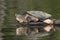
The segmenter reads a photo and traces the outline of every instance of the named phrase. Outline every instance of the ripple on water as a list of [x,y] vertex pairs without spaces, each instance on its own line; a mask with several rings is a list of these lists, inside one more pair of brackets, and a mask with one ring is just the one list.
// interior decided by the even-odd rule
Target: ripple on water
[[35,35],[29,35],[31,36],[27,37],[27,39],[32,40],[42,39],[42,37],[45,37],[51,34],[52,33],[39,33]]

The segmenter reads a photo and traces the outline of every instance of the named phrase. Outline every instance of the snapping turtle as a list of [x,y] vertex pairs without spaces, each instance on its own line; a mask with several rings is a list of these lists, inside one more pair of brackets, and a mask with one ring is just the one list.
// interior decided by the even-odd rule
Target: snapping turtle
[[[47,19],[50,18],[52,15],[49,14],[41,11],[27,11],[25,14],[22,15],[16,15],[16,20],[19,21],[19,23],[22,23],[23,25],[27,23],[28,24],[29,22],[32,22],[32,21],[36,23],[39,19]],[[46,28],[45,27],[44,28],[43,27],[40,27],[41,26],[37,27],[37,26],[35,26],[33,27],[33,26],[25,25],[28,28],[25,33],[27,32],[28,35],[34,34],[33,35],[36,34],[40,32],[40,29],[42,29],[41,32],[43,29],[51,28],[47,26]],[[24,26],[23,28],[25,28]],[[42,28],[43,28],[43,29]],[[37,31],[36,31],[37,30]],[[20,33],[20,32],[19,33]]]
[[43,19],[44,19],[44,20],[52,17],[53,16],[45,12],[39,11],[27,11],[22,15],[18,15],[20,14],[16,15],[16,20],[20,22],[25,22],[34,21],[38,21],[40,18],[40,20]]

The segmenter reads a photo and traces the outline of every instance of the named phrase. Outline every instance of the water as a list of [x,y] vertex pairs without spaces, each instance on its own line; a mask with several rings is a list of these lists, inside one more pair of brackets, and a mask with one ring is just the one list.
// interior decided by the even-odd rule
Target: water
[[5,39],[1,37],[5,35],[1,32],[1,31],[3,27],[4,19],[5,15],[6,17],[5,11],[6,7],[5,6],[5,2],[4,1],[6,0],[0,0],[0,4],[1,2],[0,7],[0,40],[1,40]]
[[[6,22],[5,22],[6,25],[3,25],[8,27],[13,27],[9,25],[12,23],[14,24],[15,23],[15,19],[14,19],[15,18],[14,15],[15,15],[15,13],[23,13],[24,11],[26,11],[26,10],[40,10],[40,11],[45,11],[45,12],[50,13],[53,15],[54,18],[56,18],[56,19],[60,19],[60,0],[18,0],[15,2],[15,0],[6,0],[7,1],[7,4],[8,6],[7,6],[5,8],[8,7],[8,12],[6,16],[6,19],[5,20]],[[49,37],[48,38],[46,38],[44,40],[48,39],[48,40],[60,40],[60,31],[58,30],[55,32],[50,36],[50,39],[48,39]],[[7,32],[4,34],[8,37],[6,37],[6,40],[9,40],[10,39],[10,40],[14,40],[14,39],[16,40],[17,38],[15,37],[15,35],[11,36],[10,35],[7,35],[8,33],[11,33],[11,34],[15,32]],[[37,40],[38,38],[37,37],[39,37],[40,34],[37,35],[36,36],[32,37],[33,40]],[[26,37],[23,37],[21,38],[21,37],[18,37],[18,40],[25,40]],[[16,4],[19,4],[17,5],[17,8],[14,8]],[[4,0],[2,0],[3,2]],[[9,30],[11,30],[10,28]],[[42,37],[42,39],[44,38]],[[0,1],[1,2],[1,1]],[[13,1],[14,1],[14,2]],[[18,2],[17,2],[18,1]],[[15,2],[15,3],[14,2]],[[3,6],[2,6],[3,7]],[[6,30],[6,29],[5,29]],[[46,34],[47,35],[47,34]],[[41,37],[40,37],[41,38]]]
[[43,39],[43,37],[49,36],[51,34],[49,33],[41,33],[34,35],[27,38],[27,39],[32,40]]

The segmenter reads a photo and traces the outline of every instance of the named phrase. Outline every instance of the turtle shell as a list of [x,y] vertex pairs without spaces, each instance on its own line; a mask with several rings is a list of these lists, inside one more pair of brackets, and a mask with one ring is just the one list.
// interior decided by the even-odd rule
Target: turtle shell
[[27,11],[27,13],[33,16],[44,19],[51,17],[52,15],[42,11]]

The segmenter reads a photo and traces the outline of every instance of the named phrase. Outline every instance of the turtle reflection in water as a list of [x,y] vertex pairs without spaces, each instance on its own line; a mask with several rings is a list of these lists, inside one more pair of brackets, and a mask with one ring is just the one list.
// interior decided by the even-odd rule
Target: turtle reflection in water
[[16,35],[27,35],[25,36],[31,35],[29,36],[33,35],[41,33],[39,34],[43,34],[47,35],[44,33],[49,33],[52,28],[53,30],[53,25],[48,25],[43,28],[40,28],[36,26],[32,28],[32,27],[27,28],[29,27],[20,27],[16,29]]
[[[49,33],[53,28],[54,30],[53,24],[52,26],[53,22],[53,19],[50,18],[53,17],[49,14],[41,11],[28,11],[23,14],[21,15],[16,14],[15,17],[16,15],[16,20],[21,24],[25,26],[23,27],[16,28],[16,35],[34,35],[40,33],[45,33],[43,32]],[[35,23],[39,22],[43,22],[44,24],[43,26],[39,25],[41,26],[36,25],[38,26],[35,25],[33,26],[27,24],[32,22],[36,22]]]

